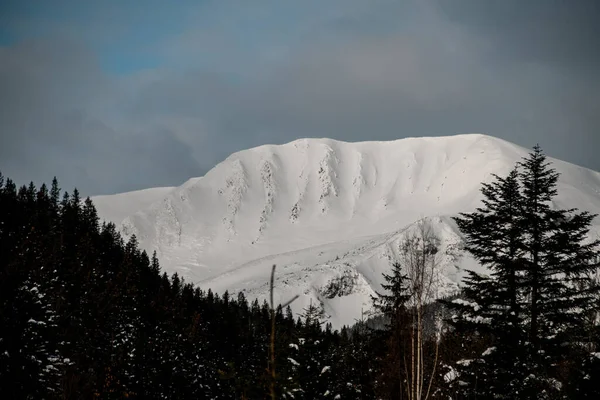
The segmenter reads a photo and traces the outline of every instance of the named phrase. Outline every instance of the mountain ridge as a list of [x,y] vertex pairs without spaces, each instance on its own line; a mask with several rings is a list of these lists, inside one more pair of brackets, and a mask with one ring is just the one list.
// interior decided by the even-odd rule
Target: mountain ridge
[[[442,250],[445,255],[451,247],[460,247],[460,235],[450,218],[458,213],[472,211],[479,203],[481,182],[489,181],[493,174],[506,175],[529,150],[503,140],[482,134],[466,134],[444,137],[407,138],[390,141],[345,142],[331,139],[299,139],[283,145],[264,145],[232,154],[201,177],[191,179],[160,194],[159,200],[146,204],[120,221],[110,214],[110,197],[104,197],[98,210],[101,217],[116,222],[125,238],[135,233],[143,248],[157,251],[164,269],[171,273],[176,272],[204,288],[231,292],[244,291],[251,297],[266,298],[266,283],[272,262],[280,265],[279,294],[299,292],[302,296],[293,309],[297,312],[312,299],[321,302],[332,316],[334,326],[351,323],[361,308],[369,308],[369,295],[380,289],[380,276],[397,257],[393,249],[401,238],[398,232],[412,228],[417,220],[425,218],[433,224],[443,243]],[[563,208],[575,207],[595,212],[600,211],[600,174],[573,164],[549,158],[561,175],[556,206]],[[445,289],[456,290],[465,265],[474,266],[467,256],[457,255],[443,267]],[[330,299],[322,296],[322,288],[345,276],[346,282],[357,282],[356,290]],[[127,201],[127,194],[121,194],[115,202]],[[136,210],[135,205],[127,205],[127,210]]]

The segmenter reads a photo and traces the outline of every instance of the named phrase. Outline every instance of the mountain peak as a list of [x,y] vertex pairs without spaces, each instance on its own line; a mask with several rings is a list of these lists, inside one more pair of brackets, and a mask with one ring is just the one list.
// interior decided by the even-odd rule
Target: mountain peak
[[[110,198],[101,198],[99,213],[104,218],[113,218],[126,237],[135,233],[143,247],[150,251],[157,249],[163,268],[205,287],[233,292],[243,289],[257,298],[265,295],[270,263],[281,263],[283,288],[300,291],[304,300],[312,299],[326,303],[330,313],[338,315],[336,323],[347,323],[344,308],[354,302],[367,302],[369,290],[378,289],[379,277],[394,259],[400,233],[423,216],[438,221],[436,229],[444,239],[444,251],[458,245],[460,237],[448,216],[470,211],[479,205],[481,183],[490,181],[493,174],[506,175],[529,151],[509,142],[482,134],[466,134],[443,137],[407,138],[389,141],[344,142],[325,138],[296,140],[282,145],[264,145],[232,154],[202,177],[191,179],[179,187],[159,192],[158,198],[150,204],[135,200],[125,208],[136,211],[121,220],[115,220],[116,215],[111,216]],[[552,160],[560,173],[558,206],[577,207],[595,212],[600,211],[600,174],[557,160]],[[351,276],[357,288],[351,293],[329,299],[321,290],[338,274]],[[453,265],[445,271],[447,287],[459,281]],[[128,196],[116,195],[113,202],[121,204]]]

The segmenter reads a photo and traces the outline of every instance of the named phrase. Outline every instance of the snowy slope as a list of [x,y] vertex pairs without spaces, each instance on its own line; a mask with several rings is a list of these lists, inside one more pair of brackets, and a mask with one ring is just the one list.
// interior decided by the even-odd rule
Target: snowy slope
[[105,195],[95,196],[92,198],[95,205],[101,214],[102,218],[112,222],[119,223],[128,216],[133,214],[138,211],[145,208],[162,199],[171,191],[176,187],[158,187],[129,192],[121,193],[113,195]]
[[[266,298],[268,278],[271,264],[278,264],[276,296],[283,301],[297,292],[302,297],[293,304],[294,311],[300,311],[311,299],[322,302],[335,327],[351,323],[370,307],[370,295],[380,288],[381,276],[397,256],[398,243],[404,233],[420,218],[427,217],[442,240],[443,259],[440,268],[440,293],[455,290],[465,266],[476,267],[473,261],[460,253],[460,235],[450,217],[461,211],[472,211],[480,202],[480,182],[490,181],[492,173],[506,175],[529,150],[490,136],[472,134],[431,138],[410,138],[387,142],[349,143],[326,139],[302,139],[283,145],[266,145],[233,154],[202,177],[191,179],[179,187],[167,191],[149,205],[128,194],[103,197],[97,205],[100,215],[117,223],[125,237],[135,234],[144,248],[157,251],[163,267],[170,273],[176,272],[204,288],[235,293],[243,290],[249,298]],[[561,175],[556,205],[600,212],[600,174],[568,163],[550,159]],[[343,291],[332,290],[331,282],[342,283]],[[131,210],[125,219],[117,210]]]

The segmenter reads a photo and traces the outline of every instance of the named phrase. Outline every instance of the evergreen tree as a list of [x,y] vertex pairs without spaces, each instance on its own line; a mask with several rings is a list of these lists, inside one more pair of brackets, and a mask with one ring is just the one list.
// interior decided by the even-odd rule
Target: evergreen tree
[[50,210],[53,212],[57,213],[60,201],[60,188],[58,184],[58,180],[55,176],[52,181],[50,193]]
[[46,203],[47,195],[43,186],[37,194],[34,185],[24,186],[17,193],[13,182],[9,178],[4,185],[0,185],[0,256],[3,265],[0,271],[0,386],[2,393],[9,397],[16,398],[22,397],[22,393],[29,393],[35,397],[50,395],[61,396],[61,381],[65,366],[70,362],[63,355],[58,335],[57,314],[53,306],[52,292],[56,286],[55,272],[50,258],[46,257],[47,238],[43,229],[45,220],[42,206]]
[[535,145],[532,153],[520,163],[524,202],[522,231],[524,248],[526,253],[525,280],[527,287],[529,324],[528,328],[529,354],[528,364],[534,378],[528,381],[529,390],[532,395],[541,390],[549,393],[560,389],[561,385],[557,380],[561,378],[558,366],[565,362],[565,356],[584,340],[587,333],[585,327],[586,314],[593,309],[597,309],[597,297],[599,288],[593,280],[599,267],[597,259],[599,241],[588,241],[589,227],[595,216],[587,212],[579,212],[575,209],[562,210],[551,207],[557,194],[558,173],[550,167],[540,147]]
[[374,339],[385,343],[385,350],[381,360],[381,369],[383,375],[379,377],[380,383],[377,391],[386,398],[395,398],[402,395],[408,376],[405,363],[407,359],[407,348],[409,348],[409,332],[411,319],[406,305],[411,297],[408,287],[408,279],[400,263],[393,263],[390,274],[382,274],[385,282],[381,286],[387,292],[383,293],[376,292],[376,296],[372,297],[373,305],[376,311],[387,320],[384,330],[371,333]]
[[295,378],[296,390],[291,390],[292,393],[296,392],[295,398],[307,399],[322,398],[329,389],[328,384],[328,374],[325,373],[332,367],[325,364],[325,356],[326,350],[325,343],[321,334],[321,328],[327,317],[321,303],[315,305],[311,299],[308,306],[304,308],[300,316],[302,323],[298,333],[298,338],[292,345],[290,355],[288,361],[291,366],[291,374]]
[[386,292],[382,293],[376,292],[376,296],[372,296],[373,305],[376,311],[385,316],[389,320],[388,325],[393,326],[403,322],[402,319],[406,311],[406,303],[411,298],[408,292],[407,277],[403,272],[401,263],[394,263],[391,268],[391,274],[382,274],[385,282],[381,286]]
[[599,267],[596,261],[598,242],[587,240],[590,224],[594,216],[586,212],[551,208],[555,196],[558,173],[550,168],[540,148],[536,146],[531,154],[505,178],[496,177],[496,182],[483,185],[484,206],[469,214],[463,214],[455,220],[465,236],[466,248],[490,273],[487,277],[471,271],[465,281],[461,298],[444,302],[455,314],[449,322],[459,334],[475,339],[470,348],[471,352],[457,364],[459,375],[455,383],[460,384],[462,395],[504,398],[550,398],[561,397],[572,363],[576,354],[581,352],[581,343],[585,341],[590,310],[597,310],[598,287],[592,279]]
[[498,396],[502,398],[514,398],[519,396],[520,384],[523,378],[523,360],[519,360],[523,354],[525,337],[523,330],[523,315],[524,289],[523,284],[524,252],[521,238],[523,217],[522,206],[523,201],[518,180],[518,172],[515,167],[505,179],[494,174],[495,182],[482,184],[483,206],[472,213],[463,213],[454,219],[465,238],[465,249],[491,272],[488,277],[469,270],[464,282],[464,288],[461,298],[444,302],[458,315],[449,322],[459,331],[471,335],[481,335],[474,349],[476,353],[464,355],[466,360],[457,366],[460,373],[460,391],[470,395],[485,396]]
[[342,352],[332,364],[332,374],[335,378],[332,394],[339,395],[343,398],[368,399],[375,398],[375,385],[378,377],[379,357],[381,353],[378,348],[380,331],[375,330],[369,326],[369,322],[361,312],[361,318],[349,329],[344,327],[338,340],[337,351]]
[[[430,398],[596,398],[599,392],[594,383],[600,376],[597,271],[597,243],[587,237],[592,214],[552,208],[557,177],[538,148],[510,174],[482,187],[484,204],[473,213],[460,215],[455,221],[463,233],[467,250],[490,271],[488,275],[469,273],[461,297],[443,302],[455,318],[448,319],[452,327],[438,339],[432,332],[438,307],[413,300],[429,270],[420,269],[437,255],[436,242],[413,236],[399,250],[413,256],[417,269],[405,258],[384,276],[383,293],[373,298],[380,315],[337,332],[326,321],[322,304],[312,302],[296,322],[291,309],[254,300],[249,305],[244,293],[217,293],[192,286],[179,275],[162,273],[156,252],[150,258],[133,236],[125,243],[113,223],[101,223],[90,199],[81,200],[77,191],[62,194],[55,179],[51,188],[29,185],[20,188],[0,174],[0,392],[11,398],[208,398],[221,399],[264,398],[270,394],[271,376],[266,364],[270,357],[271,322],[275,321],[276,398],[312,399],[317,398],[397,398],[404,395],[413,374],[404,368],[416,359],[426,373],[421,393],[433,382]],[[416,336],[420,355],[412,359],[411,351]],[[422,304],[420,321],[415,322],[417,304]],[[436,370],[438,349],[444,366]],[[418,336],[414,325],[425,327]]]

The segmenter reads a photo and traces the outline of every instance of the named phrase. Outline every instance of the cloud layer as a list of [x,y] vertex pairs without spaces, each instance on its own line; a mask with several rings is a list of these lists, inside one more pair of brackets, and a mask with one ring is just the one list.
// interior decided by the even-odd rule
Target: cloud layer
[[[77,36],[77,27],[65,32],[47,21],[44,35],[23,35],[0,50],[0,171],[20,181],[48,181],[56,174],[67,189],[77,186],[86,194],[101,194],[164,185],[176,185],[190,177],[201,175],[232,152],[265,143],[285,143],[299,137],[331,137],[348,141],[397,139],[401,137],[479,132],[491,134],[528,147],[539,142],[549,154],[600,171],[600,160],[595,153],[600,144],[600,68],[598,2],[582,1],[566,8],[561,1],[495,2],[429,0],[404,2],[370,1],[301,2],[302,6],[267,1],[255,7],[218,3],[191,7],[181,19],[182,27],[176,32],[155,33],[156,39],[130,46],[120,43],[118,49],[131,49],[126,56],[101,50],[133,36],[124,26],[128,18],[117,19],[101,41],[101,20],[89,34]],[[120,61],[128,66],[117,74],[105,64]],[[19,32],[28,32],[26,21],[19,24]],[[135,65],[151,58],[145,68]]]

